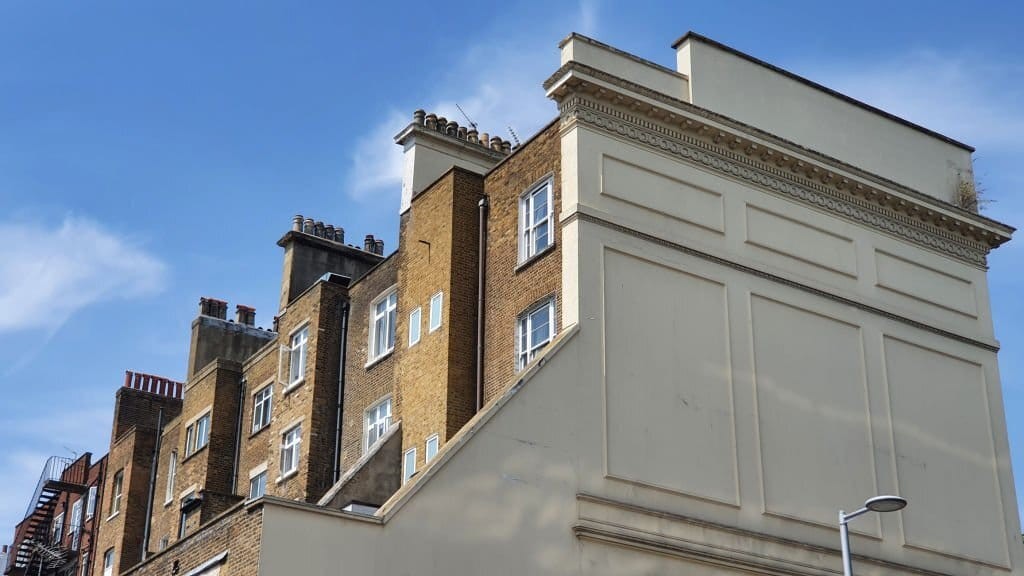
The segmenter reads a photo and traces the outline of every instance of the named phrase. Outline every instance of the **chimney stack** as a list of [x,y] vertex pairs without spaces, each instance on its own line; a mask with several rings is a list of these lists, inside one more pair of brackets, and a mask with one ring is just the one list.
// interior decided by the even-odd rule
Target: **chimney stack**
[[208,316],[224,320],[226,320],[227,302],[213,298],[201,297],[199,305],[199,315]]
[[383,240],[379,239],[375,239],[375,253],[379,255],[383,255],[384,251],[384,244]]
[[375,248],[376,245],[374,237],[371,233],[365,236],[364,243],[364,248],[363,246],[364,251],[372,253],[376,253]]
[[255,309],[248,306],[238,304],[240,305],[236,305],[236,323],[247,326],[255,326]]
[[[343,226],[327,223],[297,213],[291,220],[291,227],[277,243],[285,250],[279,310],[283,310],[299,295],[329,272],[352,278],[360,276],[380,261],[377,255],[375,239],[371,235],[361,251],[359,245],[345,245],[345,231]],[[237,323],[246,326],[254,326],[254,320],[250,320],[248,315],[242,315],[241,308],[246,308],[253,313],[252,309],[244,306],[239,307]]]

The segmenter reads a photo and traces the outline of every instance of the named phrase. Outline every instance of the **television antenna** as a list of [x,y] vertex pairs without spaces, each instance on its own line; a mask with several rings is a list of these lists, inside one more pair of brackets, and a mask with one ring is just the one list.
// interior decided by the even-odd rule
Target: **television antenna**
[[474,130],[478,130],[478,127],[476,123],[472,121],[458,103],[454,104],[472,128]]
[[514,142],[515,147],[519,147],[521,144],[519,139],[516,133],[512,127],[511,125],[507,125],[508,129],[511,135]]

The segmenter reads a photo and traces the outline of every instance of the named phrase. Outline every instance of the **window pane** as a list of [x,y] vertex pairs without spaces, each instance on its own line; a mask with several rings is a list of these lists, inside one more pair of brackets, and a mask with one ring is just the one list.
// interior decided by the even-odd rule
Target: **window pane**
[[376,357],[377,356],[382,355],[385,349],[386,333],[386,321],[383,316],[376,321],[375,326],[374,350],[372,356]]
[[531,321],[532,327],[530,337],[530,343],[531,347],[536,346],[537,344],[546,340],[549,333],[550,312],[548,306],[545,306],[531,314]]
[[415,472],[416,460],[416,449],[412,448],[405,452],[403,459],[403,483],[409,480]]
[[548,221],[544,220],[534,231],[534,253],[538,252],[549,245],[548,228]]
[[387,350],[393,349],[395,341],[396,326],[397,314],[396,309],[392,308],[388,315],[387,321],[388,325],[387,342]]
[[441,325],[443,295],[439,293],[434,295],[431,299],[430,304],[430,308],[429,327],[431,331],[438,329]]
[[547,197],[548,187],[546,186],[534,193],[533,198],[533,222],[536,224],[547,217],[548,209]]
[[409,315],[409,345],[411,346],[418,342],[420,338],[421,320],[421,308],[417,308]]
[[438,450],[439,439],[436,435],[429,438],[426,443],[426,449],[425,458],[426,462],[430,462],[436,454]]

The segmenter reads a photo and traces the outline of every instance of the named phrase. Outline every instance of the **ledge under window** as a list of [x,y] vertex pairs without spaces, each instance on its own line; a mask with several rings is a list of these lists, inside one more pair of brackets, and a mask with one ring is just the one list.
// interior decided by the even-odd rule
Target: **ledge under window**
[[292,470],[277,478],[275,482],[276,484],[280,484],[290,479],[298,474],[298,467],[297,469]]
[[189,460],[198,454],[202,453],[209,445],[209,441],[207,443],[193,452],[187,455],[181,460],[181,464]]
[[270,423],[269,423],[265,425],[254,431],[252,431],[248,438],[251,439],[258,435],[262,432],[270,428]]
[[556,245],[556,241],[553,241],[540,251],[531,256],[522,262],[518,263],[514,271],[517,274],[530,266],[535,262],[553,250]]
[[305,381],[305,376],[293,382],[288,384],[282,391],[282,395],[286,395],[290,393],[299,387],[303,385]]
[[364,368],[369,369],[378,364],[392,355],[394,351],[394,347],[383,354],[367,362]]

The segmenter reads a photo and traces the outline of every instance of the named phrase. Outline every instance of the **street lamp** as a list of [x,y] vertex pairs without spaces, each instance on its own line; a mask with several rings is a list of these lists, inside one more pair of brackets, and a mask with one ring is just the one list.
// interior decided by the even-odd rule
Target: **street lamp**
[[853,576],[849,541],[848,522],[853,519],[865,513],[872,511],[880,513],[898,511],[907,506],[907,500],[899,496],[883,495],[868,499],[862,508],[848,514],[841,510],[839,512],[839,519],[842,549],[842,556],[844,572],[844,576]]

